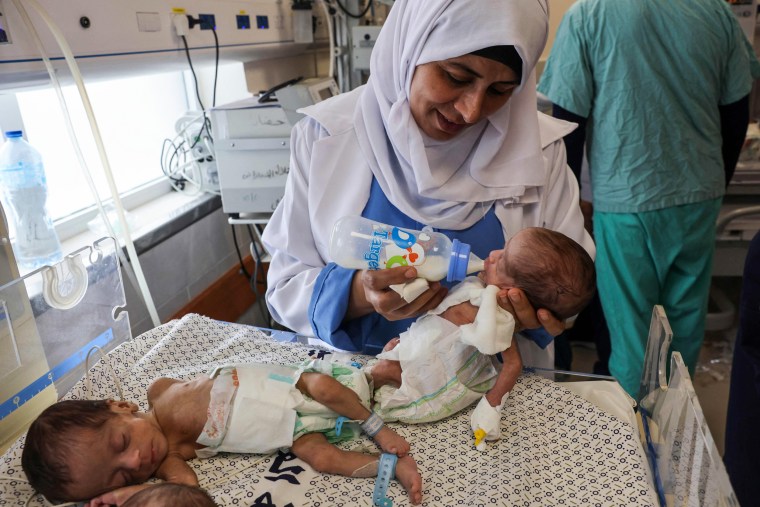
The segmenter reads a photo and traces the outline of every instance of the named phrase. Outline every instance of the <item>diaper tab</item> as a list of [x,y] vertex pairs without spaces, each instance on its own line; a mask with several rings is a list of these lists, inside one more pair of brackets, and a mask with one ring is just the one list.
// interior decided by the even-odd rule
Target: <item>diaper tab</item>
[[342,427],[344,422],[348,421],[348,418],[344,416],[340,416],[336,419],[335,430],[336,435],[340,436],[340,435],[342,431]]

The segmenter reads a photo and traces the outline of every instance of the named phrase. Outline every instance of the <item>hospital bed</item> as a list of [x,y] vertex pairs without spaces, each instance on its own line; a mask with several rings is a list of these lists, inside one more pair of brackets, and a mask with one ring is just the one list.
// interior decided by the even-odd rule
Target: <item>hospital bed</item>
[[[644,418],[635,418],[629,398],[616,383],[575,374],[526,370],[514,388],[501,417],[501,439],[482,452],[475,450],[469,421],[471,409],[430,425],[390,425],[409,441],[424,480],[424,505],[704,505],[737,505],[681,358],[673,353],[670,384],[666,384],[666,353],[671,335],[663,309],[655,307],[642,392]],[[300,362],[311,358],[367,364],[371,357],[326,349],[299,335],[218,321],[192,314],[131,338],[113,239],[107,238],[64,259],[65,266],[46,267],[0,288],[2,359],[0,374],[1,431],[8,432],[3,425],[31,406],[32,415],[57,398],[122,398],[136,402],[146,410],[146,389],[153,379],[164,375],[186,380],[222,364],[251,362]],[[189,461],[203,486],[220,505],[279,506],[371,505],[375,480],[318,474],[285,449],[271,455],[220,454],[212,458]],[[23,435],[14,440],[0,460],[0,506],[48,505],[26,482],[20,463]],[[404,490],[393,480],[385,492],[395,505],[409,505]],[[348,449],[378,451],[372,441],[364,437],[342,445]],[[14,352],[12,361],[6,358],[9,345]],[[59,289],[49,284],[57,278]]]

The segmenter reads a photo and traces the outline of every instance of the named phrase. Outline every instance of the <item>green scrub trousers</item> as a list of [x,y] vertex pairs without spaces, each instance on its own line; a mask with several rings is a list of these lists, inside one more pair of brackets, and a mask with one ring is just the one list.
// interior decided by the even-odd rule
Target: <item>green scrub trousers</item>
[[654,304],[661,304],[664,308],[673,332],[671,351],[678,350],[693,376],[703,340],[715,241],[715,226],[721,202],[719,198],[698,203],[636,213],[617,213],[593,212],[594,232],[597,249],[596,265],[599,292],[609,329],[612,349],[609,364],[610,371],[626,391],[635,398],[638,394],[650,321]]

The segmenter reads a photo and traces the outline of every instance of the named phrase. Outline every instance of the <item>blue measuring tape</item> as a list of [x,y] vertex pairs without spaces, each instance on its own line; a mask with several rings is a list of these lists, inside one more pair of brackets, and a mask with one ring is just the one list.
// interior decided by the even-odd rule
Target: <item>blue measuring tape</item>
[[113,330],[110,328],[104,332],[47,372],[18,392],[0,404],[0,420],[6,417],[36,396],[46,388],[80,365],[85,365],[87,353],[95,346],[104,347],[113,340]]
[[391,507],[393,504],[392,500],[386,496],[387,489],[391,480],[395,477],[395,469],[398,458],[395,454],[383,453],[380,457],[378,467],[378,472],[373,493],[373,505],[379,507]]

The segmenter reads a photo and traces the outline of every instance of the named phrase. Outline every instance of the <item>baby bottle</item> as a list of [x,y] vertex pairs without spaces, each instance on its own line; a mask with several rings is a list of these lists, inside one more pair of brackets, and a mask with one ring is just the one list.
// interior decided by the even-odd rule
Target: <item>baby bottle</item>
[[345,268],[375,270],[403,266],[414,266],[417,270],[418,276],[431,281],[446,280],[450,282],[463,280],[468,274],[482,271],[485,262],[470,252],[470,245],[454,239],[453,241],[443,234],[424,229],[420,231],[404,229],[380,223],[358,216],[347,216],[338,220],[333,229],[330,242],[330,256],[335,263]]

